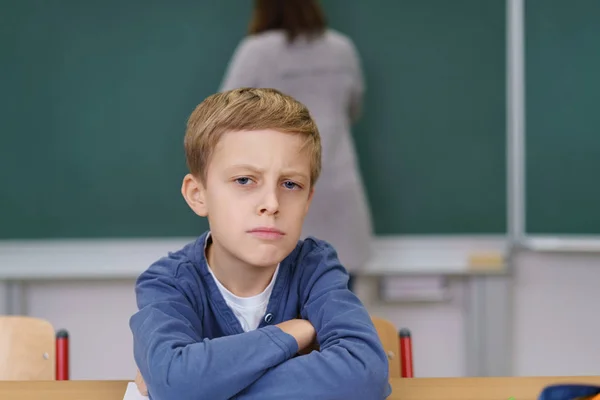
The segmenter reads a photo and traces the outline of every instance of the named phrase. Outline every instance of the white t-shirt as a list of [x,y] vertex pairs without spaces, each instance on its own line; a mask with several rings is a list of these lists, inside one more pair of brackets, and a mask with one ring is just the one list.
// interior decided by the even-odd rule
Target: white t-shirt
[[[207,259],[207,265],[208,269],[216,283],[217,287],[224,298],[227,304],[232,310],[239,321],[244,331],[246,332],[257,329],[265,314],[266,310],[279,269],[279,264],[269,284],[262,293],[256,295],[251,297],[240,297],[235,295],[222,285],[216,277],[210,267]],[[208,232],[205,243],[205,254],[210,234]]]

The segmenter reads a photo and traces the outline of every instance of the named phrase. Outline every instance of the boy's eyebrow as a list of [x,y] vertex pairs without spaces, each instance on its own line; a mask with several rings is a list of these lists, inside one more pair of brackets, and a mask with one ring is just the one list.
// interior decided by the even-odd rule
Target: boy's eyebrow
[[[227,172],[232,172],[236,170],[248,170],[258,174],[264,173],[264,170],[260,168],[250,164],[236,164],[227,168]],[[309,175],[297,170],[293,169],[287,169],[282,171],[282,175],[289,176],[294,176],[306,179],[309,179]]]
[[227,171],[240,170],[240,169],[249,170],[257,173],[261,173],[265,171],[257,167],[250,164],[236,164],[227,168]]
[[288,169],[290,170],[284,170],[283,173],[284,176],[295,177],[302,178],[307,180],[309,179],[309,175],[293,169]]

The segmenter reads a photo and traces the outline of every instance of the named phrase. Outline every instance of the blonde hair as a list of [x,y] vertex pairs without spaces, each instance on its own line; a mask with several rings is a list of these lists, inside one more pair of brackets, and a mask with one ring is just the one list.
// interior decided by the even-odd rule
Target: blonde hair
[[297,100],[274,89],[262,88],[240,88],[211,95],[197,106],[188,119],[184,142],[187,166],[191,174],[199,178],[205,183],[208,163],[213,152],[223,134],[229,132],[271,129],[285,133],[304,135],[306,139],[304,147],[310,155],[311,171],[311,187],[315,184],[321,172],[321,143],[318,129],[307,108]]

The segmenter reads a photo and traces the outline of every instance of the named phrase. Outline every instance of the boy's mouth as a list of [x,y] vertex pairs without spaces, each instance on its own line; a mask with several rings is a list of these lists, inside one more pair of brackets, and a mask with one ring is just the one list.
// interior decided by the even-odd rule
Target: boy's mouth
[[276,228],[272,227],[258,227],[251,230],[247,232],[258,238],[263,239],[270,240],[274,240],[282,238],[285,234],[285,233]]

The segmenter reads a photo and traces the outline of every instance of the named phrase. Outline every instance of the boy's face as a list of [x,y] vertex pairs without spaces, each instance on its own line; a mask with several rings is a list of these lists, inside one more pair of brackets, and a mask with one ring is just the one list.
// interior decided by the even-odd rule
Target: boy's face
[[300,236],[305,215],[308,211],[312,195],[310,176],[311,167],[309,153],[302,147],[304,136],[269,130],[229,132],[222,136],[212,155],[208,166],[205,186],[189,175],[185,178],[182,191],[191,208],[199,215],[208,217],[215,251],[223,252],[250,266],[271,267],[283,260],[295,247]]

